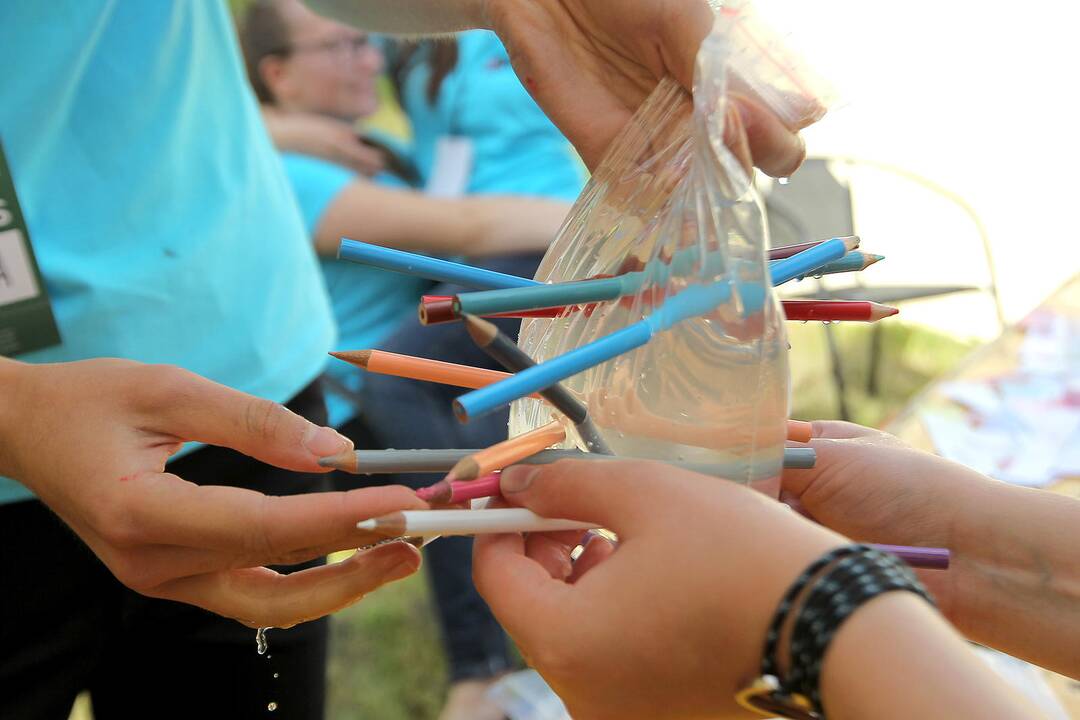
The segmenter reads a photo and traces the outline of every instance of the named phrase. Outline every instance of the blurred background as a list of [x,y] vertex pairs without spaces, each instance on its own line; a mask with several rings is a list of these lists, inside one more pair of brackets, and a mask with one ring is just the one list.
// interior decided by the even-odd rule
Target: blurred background
[[[933,446],[934,438],[910,419],[935,403],[933,381],[950,378],[973,382],[1016,365],[1026,325],[1006,330],[1026,318],[1045,318],[1047,306],[1066,322],[1043,336],[1052,359],[1050,375],[1063,380],[1066,394],[1077,378],[1080,293],[1059,291],[1080,273],[1077,172],[1080,161],[1074,97],[1080,54],[1074,37],[1080,15],[1077,4],[1035,0],[1023,4],[953,0],[923,5],[832,0],[757,0],[758,10],[837,89],[837,100],[826,118],[805,132],[809,162],[787,182],[762,182],[776,245],[837,235],[860,234],[864,249],[888,258],[855,276],[792,283],[786,293],[877,299],[900,308],[900,315],[878,324],[790,325],[794,418],[843,418],[892,429]],[[446,689],[446,670],[424,575],[385,588],[334,618],[329,717],[337,719],[423,720],[436,717]],[[406,138],[409,129],[385,82],[383,108],[369,123]],[[991,372],[969,359],[990,346],[1000,362]],[[1063,436],[1062,448],[1080,438],[1079,423]],[[1079,686],[1062,682],[1056,689],[1066,700]],[[230,0],[235,13],[244,9],[245,0]],[[74,717],[87,717],[85,705],[78,706]]]

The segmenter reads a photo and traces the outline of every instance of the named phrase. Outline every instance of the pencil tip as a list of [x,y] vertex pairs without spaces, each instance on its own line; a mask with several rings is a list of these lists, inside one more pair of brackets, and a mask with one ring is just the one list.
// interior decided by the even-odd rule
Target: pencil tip
[[471,314],[466,313],[462,315],[465,322],[466,329],[471,338],[478,346],[483,347],[488,346],[498,333],[497,327],[493,323]]
[[473,456],[467,456],[458,461],[450,470],[442,482],[450,483],[456,480],[463,481],[474,480],[479,474],[479,465]]
[[323,457],[318,459],[318,463],[320,467],[336,469],[352,473],[356,473],[357,469],[357,459],[355,450],[335,455]]
[[876,321],[888,317],[896,315],[899,313],[899,308],[889,306],[876,303],[872,303],[870,313],[872,321]]
[[859,236],[855,235],[851,236],[847,236],[840,238],[844,243],[846,250],[850,252],[856,249],[860,246],[861,240]]
[[417,489],[416,494],[420,499],[432,504],[446,504],[450,502],[453,495],[453,489],[451,483],[445,480],[442,480],[432,485]]
[[885,256],[878,254],[868,253],[864,253],[864,269],[884,259]]
[[358,351],[346,351],[330,352],[329,354],[334,357],[362,368],[367,368],[372,354],[372,350],[360,350]]
[[357,523],[356,526],[357,529],[365,531],[374,531],[378,529],[378,523],[377,519],[369,519]]

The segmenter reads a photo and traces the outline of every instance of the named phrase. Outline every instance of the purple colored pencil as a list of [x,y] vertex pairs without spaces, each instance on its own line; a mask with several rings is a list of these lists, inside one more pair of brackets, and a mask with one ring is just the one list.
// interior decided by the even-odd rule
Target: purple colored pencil
[[949,567],[951,554],[949,549],[944,548],[920,547],[880,544],[869,544],[874,548],[880,551],[894,554],[914,568],[931,569],[945,569]]

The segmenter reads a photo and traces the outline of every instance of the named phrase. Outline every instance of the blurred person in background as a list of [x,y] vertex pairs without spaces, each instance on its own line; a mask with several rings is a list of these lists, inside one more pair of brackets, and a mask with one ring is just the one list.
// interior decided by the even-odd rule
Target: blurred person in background
[[[328,120],[351,125],[377,110],[375,78],[384,65],[382,53],[366,34],[313,13],[296,0],[258,0],[245,11],[240,32],[250,79],[283,152],[284,164],[321,262],[339,329],[339,347],[349,350],[375,348],[486,367],[494,366],[457,324],[422,328],[415,317],[419,297],[426,292],[451,295],[463,289],[335,259],[341,236],[413,251],[469,256],[471,263],[530,278],[583,182],[583,167],[565,138],[554,128],[521,87],[496,36],[487,31],[467,33],[458,41],[412,44],[398,68],[414,133],[415,161],[422,183],[435,173],[440,144],[451,140],[466,147],[466,157],[440,160],[465,165],[441,170],[461,179],[449,198],[409,189],[405,178],[383,171],[369,177],[309,152],[320,145],[305,136],[324,132]],[[330,361],[326,387],[331,424],[361,447],[482,447],[506,438],[506,414],[463,426],[452,415],[450,402],[456,389],[364,373],[340,361]],[[451,684],[443,719],[502,717],[483,697],[488,682],[511,667],[505,636],[471,583],[471,539],[446,538],[428,548],[429,568],[449,659]],[[429,475],[359,476],[336,474],[338,487],[397,482],[419,487],[433,481]],[[516,335],[517,321],[505,321],[503,330]],[[389,154],[387,167],[404,164]],[[289,151],[290,142],[305,151]]]

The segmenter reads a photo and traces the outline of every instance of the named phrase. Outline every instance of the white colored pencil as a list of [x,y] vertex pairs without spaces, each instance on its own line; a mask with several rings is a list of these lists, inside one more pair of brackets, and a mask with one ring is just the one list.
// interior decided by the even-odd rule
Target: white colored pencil
[[436,510],[402,511],[359,522],[356,528],[388,536],[471,535],[491,533],[524,532],[539,532],[599,528],[595,523],[558,519],[544,518],[527,509],[519,508],[500,508],[475,510]]

